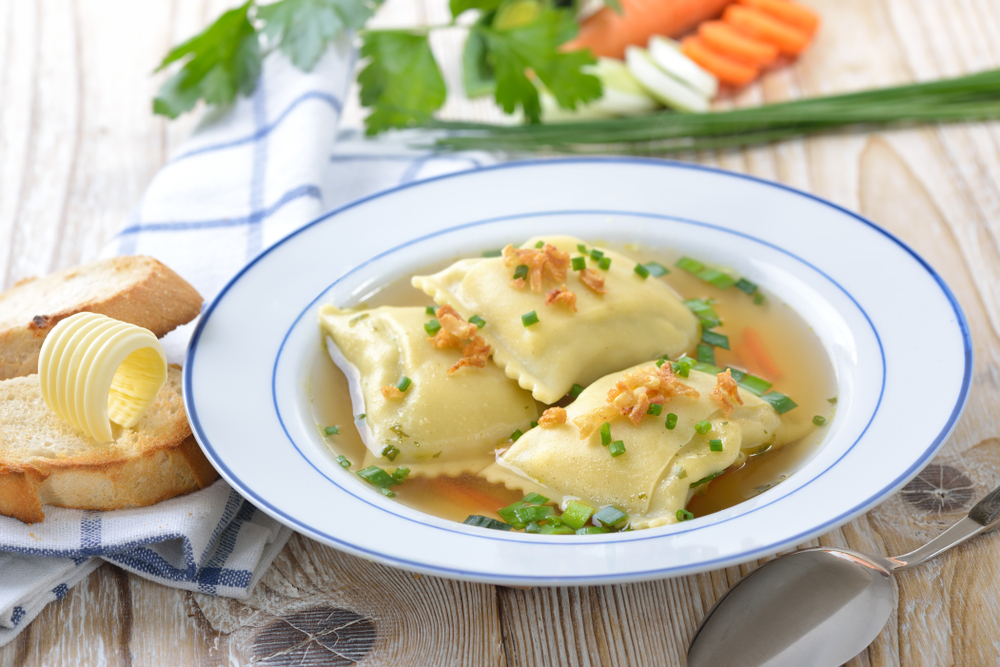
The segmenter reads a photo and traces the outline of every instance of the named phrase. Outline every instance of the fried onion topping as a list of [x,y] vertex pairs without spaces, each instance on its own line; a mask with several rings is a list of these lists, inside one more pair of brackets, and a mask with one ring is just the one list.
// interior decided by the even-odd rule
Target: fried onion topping
[[734,410],[733,402],[743,405],[743,401],[738,392],[738,385],[736,381],[732,376],[730,370],[726,369],[724,373],[717,374],[717,383],[711,393],[711,397],[720,405],[726,417],[730,417]]
[[576,294],[567,289],[565,283],[563,285],[548,292],[546,296],[546,305],[552,305],[553,303],[562,304],[576,312]]
[[581,439],[586,439],[604,423],[615,417],[624,416],[637,426],[652,404],[664,404],[679,396],[698,398],[699,394],[695,389],[679,381],[674,374],[670,363],[665,363],[659,368],[653,367],[641,368],[622,377],[609,392],[606,405],[586,413],[574,419],[574,423],[580,429]]
[[[452,306],[446,304],[436,309],[435,314],[441,327],[434,336],[426,338],[437,349],[445,349],[454,348],[462,351],[462,357],[446,371],[450,376],[463,367],[484,368],[491,353],[491,346],[485,342],[484,338],[478,335],[478,326],[465,320]],[[394,397],[387,394],[387,388],[382,388],[382,392],[387,398]]]
[[597,270],[592,268],[587,268],[580,272],[580,280],[589,288],[597,294],[604,294],[609,291],[604,285],[605,280],[603,274]]
[[389,399],[397,399],[402,398],[406,395],[399,388],[393,385],[385,386],[380,389],[380,390],[384,398]]
[[561,407],[551,407],[544,411],[537,421],[539,426],[547,428],[566,423],[567,419],[567,414],[565,409]]
[[[546,276],[558,283],[565,281],[568,267],[570,266],[570,256],[568,252],[562,251],[550,244],[545,244],[541,249],[533,248],[516,248],[512,245],[505,246],[502,255],[505,266],[513,266],[524,265],[528,267],[528,283],[533,291],[539,294],[542,290],[544,280]],[[512,286],[518,289],[523,289],[524,280],[519,278],[512,281]]]

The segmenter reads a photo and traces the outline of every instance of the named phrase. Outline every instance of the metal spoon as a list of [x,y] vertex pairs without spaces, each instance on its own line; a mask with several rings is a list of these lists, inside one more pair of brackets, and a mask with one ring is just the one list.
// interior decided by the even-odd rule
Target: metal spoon
[[802,667],[838,667],[865,649],[882,630],[895,603],[891,574],[918,566],[976,535],[992,528],[1000,522],[1000,487],[984,498],[961,520],[923,547],[901,556],[888,558],[868,555],[845,549],[816,547],[792,553],[765,564],[740,581],[711,609],[692,641],[688,654],[688,667]]

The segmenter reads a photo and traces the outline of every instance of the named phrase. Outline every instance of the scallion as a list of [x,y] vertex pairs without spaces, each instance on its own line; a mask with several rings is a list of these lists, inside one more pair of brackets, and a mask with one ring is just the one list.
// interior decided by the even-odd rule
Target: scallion
[[585,244],[577,244],[577,248],[580,253],[585,255],[589,253]]
[[511,530],[512,526],[501,522],[491,518],[478,515],[471,515],[462,523],[469,525],[496,530],[507,531]]
[[514,514],[518,522],[523,523],[537,522],[555,515],[555,510],[552,506],[546,505],[526,505],[526,506],[515,509]]
[[437,319],[433,319],[429,322],[425,323],[424,328],[428,335],[433,336],[437,334],[441,330],[442,326]]
[[669,274],[669,270],[664,266],[658,262],[654,261],[644,263],[644,267],[649,271],[649,275],[656,278]]
[[583,385],[578,384],[574,384],[571,388],[569,394],[572,398],[576,399],[580,395],[584,389]]
[[392,498],[396,496],[396,493],[390,489],[386,488],[380,488],[379,490],[385,497]]
[[346,469],[351,467],[351,463],[344,455],[340,455],[336,458],[336,462],[342,467]]
[[544,247],[545,243],[544,241],[538,241],[537,243],[536,241],[535,248],[537,249],[541,249]]
[[665,425],[668,430],[672,430],[677,426],[678,416],[674,413],[668,413],[666,417]]
[[735,287],[741,291],[749,295],[753,294],[759,288],[756,284],[749,281],[744,278],[740,278],[735,284]]
[[378,466],[373,465],[355,473],[360,477],[374,486],[381,488],[388,488],[397,484],[396,480],[388,473]]
[[765,297],[763,293],[758,291],[754,294],[753,299],[753,305],[762,305],[766,301]]
[[326,436],[335,435],[339,434],[339,426],[335,425],[331,426],[324,427],[324,433]]
[[425,309],[425,313],[429,315],[435,315],[436,311],[434,306],[426,306]]
[[728,336],[711,331],[707,331],[703,330],[701,339],[703,343],[713,346],[723,348],[721,349],[729,350],[730,348]]
[[716,362],[714,349],[712,346],[704,344],[698,344],[696,350],[696,357],[699,362],[714,365]]
[[593,515],[593,520],[603,526],[608,526],[612,527],[618,525],[627,520],[627,514],[623,511],[613,506],[608,506],[603,508]]
[[696,274],[698,278],[721,289],[727,289],[735,285],[736,280],[727,274],[715,269],[706,268]]
[[511,435],[510,438],[511,442],[516,442],[523,434],[523,432],[519,430],[515,430]]
[[535,310],[525,314],[521,316],[522,322],[524,327],[529,327],[539,322],[539,319]]
[[599,260],[598,264],[599,268],[606,271],[610,268],[611,264],[611,257],[605,256]]
[[650,271],[644,265],[640,264],[636,264],[633,271],[643,279],[647,279],[650,275]]
[[746,374],[744,377],[737,379],[738,383],[744,388],[753,393],[760,396],[767,392],[773,384],[755,375]]
[[826,422],[826,418],[823,417],[823,416],[817,415],[813,417],[812,421],[815,425],[819,426],[823,426]]
[[724,473],[724,470],[723,470],[703,478],[691,484],[689,488],[694,488],[708,483]]
[[578,529],[583,527],[591,517],[595,510],[590,506],[578,501],[572,500],[566,504],[566,508],[561,515],[562,522],[573,529]]
[[709,442],[709,447],[710,451],[715,452],[722,452],[724,448],[723,449],[723,444],[721,439],[710,439]]
[[647,414],[655,416],[659,416],[661,413],[663,408],[662,404],[653,403],[648,407]]
[[681,509],[676,512],[676,517],[679,523],[680,522],[686,521],[694,519],[694,514],[684,509]]
[[581,535],[586,535],[601,534],[609,532],[605,527],[591,526],[586,526],[576,530],[574,534]]
[[531,522],[526,525],[525,529],[524,529],[526,533],[532,534],[536,534],[540,533],[540,524],[536,522]]
[[593,261],[600,261],[604,256],[604,252],[599,250],[595,248],[590,251],[590,256]]
[[761,396],[761,399],[769,403],[779,416],[799,406],[789,397],[779,392],[773,391]]
[[685,256],[680,258],[675,264],[676,267],[692,274],[696,274],[705,268],[704,264],[691,258]]
[[724,371],[717,366],[703,362],[698,361],[693,367],[693,370],[695,370],[708,374],[716,375]]
[[622,440],[617,440],[610,443],[609,448],[609,452],[612,457],[617,457],[622,455],[627,451],[624,444]]
[[705,434],[709,432],[712,427],[711,423],[707,420],[703,420],[695,424],[695,429],[697,433],[701,434]]
[[572,258],[571,262],[572,270],[577,271],[583,271],[586,267],[586,258],[581,256]]
[[608,446],[611,444],[612,440],[610,429],[610,423],[604,422],[600,428],[600,432],[601,442],[603,446]]
[[553,525],[548,523],[540,527],[539,534],[546,535],[570,535],[576,532],[573,528],[567,525]]
[[407,477],[410,473],[410,469],[405,467],[397,467],[391,475],[397,484],[401,484]]
[[406,392],[412,383],[411,379],[404,375],[400,379],[396,384],[396,388],[401,392]]
[[476,325],[480,329],[486,325],[486,321],[481,317],[477,313],[468,319],[469,322]]
[[521,264],[516,267],[513,276],[513,280],[522,279],[526,279],[528,275],[529,268],[527,265]]
[[396,447],[392,445],[388,445],[381,451],[381,456],[387,459],[391,462],[395,460],[398,455],[400,454],[400,450]]
[[522,498],[520,502],[533,505],[543,505],[549,502],[550,499],[537,493],[532,492]]

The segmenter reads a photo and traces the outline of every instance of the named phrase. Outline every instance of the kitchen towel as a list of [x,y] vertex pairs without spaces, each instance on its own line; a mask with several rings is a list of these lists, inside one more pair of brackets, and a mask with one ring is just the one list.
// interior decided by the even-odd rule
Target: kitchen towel
[[[195,286],[209,301],[245,263],[277,240],[326,212],[372,193],[444,173],[479,167],[496,159],[484,153],[441,154],[410,146],[427,141],[427,135],[405,131],[377,139],[366,139],[361,128],[341,126],[340,119],[355,70],[356,54],[350,35],[343,35],[309,74],[299,71],[279,52],[267,57],[256,91],[225,109],[209,109],[196,131],[156,175],[127,224],[102,251],[101,257],[139,253],[159,259]],[[221,480],[207,489],[146,508],[108,512],[93,512],[47,507],[45,522],[31,526],[0,516],[0,646],[12,640],[49,602],[60,599],[104,560],[168,586],[244,599],[291,535],[291,530],[269,518]],[[181,363],[194,322],[169,333],[162,341],[170,362]]]

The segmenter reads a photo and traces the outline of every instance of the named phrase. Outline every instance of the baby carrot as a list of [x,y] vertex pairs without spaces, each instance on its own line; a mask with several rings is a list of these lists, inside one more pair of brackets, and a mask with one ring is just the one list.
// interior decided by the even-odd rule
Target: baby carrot
[[778,55],[778,49],[772,44],[747,36],[723,21],[710,21],[701,24],[698,31],[698,35],[705,44],[714,51],[722,55],[747,62],[755,65],[764,66],[774,61]]
[[739,5],[731,5],[724,11],[724,20],[735,28],[750,36],[774,44],[781,52],[791,55],[796,55],[805,49],[809,42],[809,36],[804,31],[786,24],[759,10]]
[[751,354],[755,359],[764,373],[764,377],[772,381],[776,381],[781,379],[782,375],[781,371],[768,353],[762,339],[755,329],[746,326],[742,333],[743,340]]
[[622,59],[627,45],[645,46],[652,35],[678,36],[693,28],[701,22],[718,16],[731,0],[619,0],[622,10],[621,14],[608,7],[604,7],[582,22],[577,37],[563,46],[565,50],[589,48],[594,55]]
[[820,20],[818,15],[810,9],[792,0],[737,0],[740,4],[758,9],[789,25],[797,28],[811,35],[817,30]]
[[485,509],[494,512],[505,507],[508,503],[476,488],[470,486],[455,478],[440,476],[426,480],[428,485],[441,495],[446,497],[456,504],[464,506]]
[[683,39],[681,49],[683,54],[714,75],[722,82],[737,86],[744,85],[754,80],[761,73],[757,67],[731,58],[721,54],[708,47],[699,36],[690,36]]

